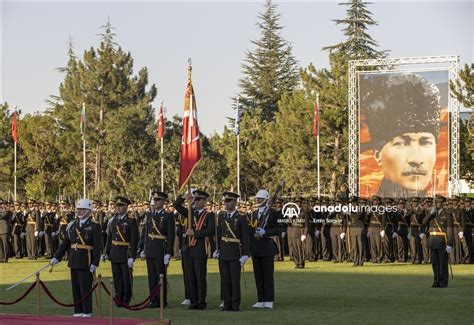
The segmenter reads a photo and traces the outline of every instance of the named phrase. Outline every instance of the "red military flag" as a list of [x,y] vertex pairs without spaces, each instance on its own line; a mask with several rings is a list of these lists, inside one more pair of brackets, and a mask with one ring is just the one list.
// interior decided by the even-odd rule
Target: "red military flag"
[[188,180],[201,157],[200,140],[198,123],[196,102],[193,88],[191,78],[189,78],[186,87],[183,124],[183,130],[181,148],[179,186],[180,190],[182,189]]
[[164,134],[164,117],[163,106],[163,102],[161,102],[159,115],[158,118],[158,127],[157,134],[159,139],[163,138]]
[[11,131],[12,138],[15,144],[16,143],[18,142],[17,125],[17,113],[16,108],[15,110],[12,114],[12,118]]
[[313,136],[316,138],[319,134],[319,110],[318,105],[319,104],[315,103],[314,107],[314,111],[313,128]]

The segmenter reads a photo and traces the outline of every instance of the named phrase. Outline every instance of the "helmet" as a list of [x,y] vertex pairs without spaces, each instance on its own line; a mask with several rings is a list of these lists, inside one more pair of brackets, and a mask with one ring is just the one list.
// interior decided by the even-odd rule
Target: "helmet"
[[88,199],[81,199],[77,204],[76,208],[79,209],[87,209],[91,210],[92,208],[92,202]]
[[256,195],[255,197],[258,198],[265,199],[269,199],[269,194],[267,190],[259,190]]

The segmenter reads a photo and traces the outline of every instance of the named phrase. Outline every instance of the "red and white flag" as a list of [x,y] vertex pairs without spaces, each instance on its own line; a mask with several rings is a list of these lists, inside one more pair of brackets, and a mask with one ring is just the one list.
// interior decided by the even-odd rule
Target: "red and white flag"
[[159,115],[158,118],[158,125],[157,134],[159,139],[163,138],[164,134],[164,115],[163,106],[163,102],[161,102]]
[[313,135],[315,138],[318,137],[319,133],[319,110],[318,105],[319,104],[315,103],[314,107],[314,111],[313,128]]
[[201,157],[200,140],[197,113],[197,109],[194,92],[191,79],[188,79],[185,96],[185,102],[183,124],[183,128],[181,148],[179,186],[180,190],[182,189],[188,180]]
[[16,108],[12,115],[11,132],[12,138],[15,144],[16,143],[18,142],[17,125],[17,113]]

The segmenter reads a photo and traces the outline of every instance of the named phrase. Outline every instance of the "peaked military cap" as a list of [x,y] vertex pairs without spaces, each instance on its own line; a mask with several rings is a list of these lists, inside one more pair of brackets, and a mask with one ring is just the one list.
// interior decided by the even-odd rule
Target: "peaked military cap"
[[444,196],[440,195],[435,195],[435,201],[438,202],[445,202],[446,200],[446,198]]
[[152,198],[156,200],[166,200],[168,199],[168,195],[166,193],[158,191],[153,191],[152,194]]
[[115,200],[115,205],[130,205],[132,203],[131,200],[123,196],[117,196]]
[[207,192],[200,190],[194,190],[192,193],[195,198],[203,198],[205,199],[209,197],[209,194]]
[[237,200],[240,196],[236,193],[231,192],[227,191],[223,193],[223,199],[226,200]]

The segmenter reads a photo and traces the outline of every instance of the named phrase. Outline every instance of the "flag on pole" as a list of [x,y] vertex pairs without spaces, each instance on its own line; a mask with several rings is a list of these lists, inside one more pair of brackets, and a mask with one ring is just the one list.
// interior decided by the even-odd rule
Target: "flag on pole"
[[85,104],[83,103],[81,115],[80,126],[81,135],[84,139],[85,131],[85,125],[86,121],[85,110]]
[[12,114],[12,118],[11,131],[12,138],[15,144],[16,143],[18,142],[17,133],[17,113],[16,108],[15,110]]
[[319,104],[315,103],[314,107],[314,111],[313,128],[313,136],[316,138],[319,134],[319,110],[318,105]]
[[157,134],[159,139],[163,138],[164,134],[164,117],[163,106],[163,102],[161,102],[159,115],[158,118],[158,127]]
[[236,113],[235,124],[234,131],[235,135],[239,135],[240,131],[240,112],[238,107],[237,106]]
[[181,148],[180,168],[179,185],[180,191],[188,180],[201,157],[200,146],[200,141],[197,114],[197,109],[194,92],[192,84],[191,77],[189,77],[187,84],[185,96],[185,102],[183,124],[183,128]]

